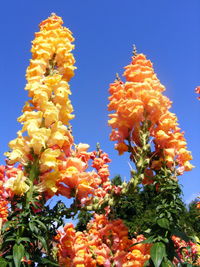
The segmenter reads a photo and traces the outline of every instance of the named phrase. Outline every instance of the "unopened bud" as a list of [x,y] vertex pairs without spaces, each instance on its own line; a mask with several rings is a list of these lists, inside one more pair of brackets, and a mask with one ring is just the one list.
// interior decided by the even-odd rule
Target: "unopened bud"
[[99,198],[98,197],[94,197],[93,202],[95,204],[99,202]]
[[143,163],[145,165],[149,165],[150,159],[148,158],[146,158]]
[[137,170],[131,169],[130,173],[132,178],[133,176],[134,178],[134,176],[137,172],[135,171]]
[[144,146],[143,145],[143,150],[146,151],[148,151],[150,149],[150,145],[148,144]]
[[97,202],[96,204],[93,204],[93,209],[96,210],[100,207],[99,206]]

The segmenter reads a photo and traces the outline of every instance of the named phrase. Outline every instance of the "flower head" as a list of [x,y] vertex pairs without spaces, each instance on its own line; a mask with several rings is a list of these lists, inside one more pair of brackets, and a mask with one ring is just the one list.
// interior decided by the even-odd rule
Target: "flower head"
[[[108,123],[112,130],[110,137],[111,141],[117,141],[115,148],[119,153],[120,155],[127,151],[132,152],[132,159],[137,157],[136,153],[138,147],[140,148],[144,146],[144,140],[153,138],[154,148],[151,144],[152,153],[149,167],[156,170],[162,167],[163,163],[169,168],[176,168],[177,173],[181,174],[180,169],[187,171],[191,170],[193,167],[190,162],[192,158],[191,154],[187,149],[184,135],[178,125],[176,115],[170,112],[171,102],[167,97],[163,95],[165,88],[160,82],[155,73],[151,61],[146,59],[146,56],[142,54],[133,55],[132,61],[127,67],[126,65],[124,74],[126,81],[124,82],[118,78],[111,84],[109,89],[110,95],[109,99],[108,110],[114,112],[109,115],[110,119]],[[145,126],[145,133],[144,130],[144,124]],[[158,163],[158,157],[160,160]]]

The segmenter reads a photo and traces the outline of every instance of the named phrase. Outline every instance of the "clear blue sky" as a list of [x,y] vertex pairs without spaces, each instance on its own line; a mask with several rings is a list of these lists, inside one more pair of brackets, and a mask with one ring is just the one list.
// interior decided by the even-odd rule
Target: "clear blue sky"
[[16,138],[16,131],[20,129],[20,124],[15,120],[20,116],[22,107],[27,97],[27,93],[24,88],[26,82],[24,77],[26,68],[29,64],[31,43],[34,37],[34,32],[38,31],[38,24],[53,12],[63,17],[64,25],[70,28],[74,35],[76,48],[74,52],[76,60],[77,72],[71,83],[71,89],[73,94],[71,98],[75,111],[76,118],[72,122],[75,139],[76,143],[85,142],[91,144],[91,149],[95,149],[96,142],[100,142],[102,147],[112,157],[111,170],[111,175],[120,174],[128,179],[129,175],[128,156],[119,157],[113,148],[114,143],[109,141],[110,130],[107,126],[107,100],[109,83],[113,82],[116,72],[121,74],[124,66],[130,62],[133,44],[136,44],[138,51],[143,53],[154,62],[154,67],[159,79],[167,87],[166,95],[174,102],[172,111],[177,114],[181,127],[185,132],[189,150],[191,150],[194,158],[193,163],[197,168],[180,178],[180,182],[183,186],[184,198],[187,202],[200,192],[200,147],[199,143],[200,131],[200,102],[196,98],[194,91],[195,87],[200,84],[200,0],[191,1],[181,0],[137,0],[100,0],[53,0],[24,0],[12,1],[8,0],[1,3],[1,14],[0,18],[1,32],[1,40],[0,44],[1,56],[0,72],[1,82],[1,99],[0,112],[1,116],[0,137],[0,163],[4,163],[3,153],[8,150],[7,145],[10,140]]

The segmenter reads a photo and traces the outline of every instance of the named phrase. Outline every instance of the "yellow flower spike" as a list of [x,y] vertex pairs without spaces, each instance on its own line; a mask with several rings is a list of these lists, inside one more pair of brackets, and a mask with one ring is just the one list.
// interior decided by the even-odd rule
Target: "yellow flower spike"
[[23,113],[17,120],[23,125],[22,129],[18,132],[18,138],[10,142],[11,152],[7,152],[6,155],[10,164],[20,163],[23,165],[32,164],[36,158],[39,163],[40,177],[34,185],[43,183],[43,177],[45,174],[47,179],[44,187],[51,195],[57,193],[55,176],[53,174],[48,176],[47,172],[55,174],[58,170],[59,161],[71,153],[70,150],[73,143],[73,138],[69,129],[63,124],[69,124],[69,121],[75,116],[72,115],[73,109],[69,96],[71,93],[68,82],[74,75],[74,66],[75,60],[71,51],[74,49],[72,33],[66,28],[62,26],[63,22],[61,18],[53,14],[40,24],[40,31],[35,34],[35,39],[32,43],[32,58],[26,72],[27,85],[24,89],[28,91],[28,95],[31,99],[26,102],[23,108]]

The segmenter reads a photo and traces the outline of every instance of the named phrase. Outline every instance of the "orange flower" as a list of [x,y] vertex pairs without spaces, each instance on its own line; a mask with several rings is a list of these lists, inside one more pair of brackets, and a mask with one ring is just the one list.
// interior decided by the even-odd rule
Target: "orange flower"
[[5,166],[1,165],[0,168],[0,230],[2,225],[6,220],[7,222],[8,212],[8,206],[9,202],[7,200],[8,192],[7,194],[5,187],[4,189],[5,177]]

